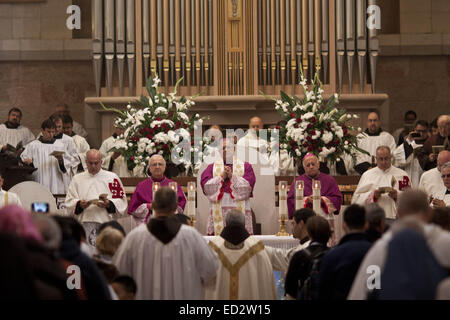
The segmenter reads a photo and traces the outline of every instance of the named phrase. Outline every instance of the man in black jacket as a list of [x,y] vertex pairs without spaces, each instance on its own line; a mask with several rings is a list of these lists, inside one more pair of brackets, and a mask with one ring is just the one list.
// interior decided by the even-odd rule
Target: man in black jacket
[[364,257],[371,246],[364,233],[365,219],[365,209],[358,205],[351,205],[344,211],[344,228],[346,235],[340,240],[339,244],[325,255],[321,263],[318,284],[319,290],[319,300],[345,300],[350,290],[355,276]]

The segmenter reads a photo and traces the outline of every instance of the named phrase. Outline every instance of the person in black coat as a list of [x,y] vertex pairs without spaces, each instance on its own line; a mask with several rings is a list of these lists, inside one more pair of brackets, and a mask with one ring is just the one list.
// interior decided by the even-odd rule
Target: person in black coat
[[331,235],[331,230],[328,221],[322,217],[318,216],[314,216],[307,219],[306,227],[308,235],[311,240],[310,245],[306,248],[295,253],[291,258],[286,276],[285,287],[285,293],[286,299],[295,299],[299,298],[299,292],[303,286],[305,280],[309,277],[312,265],[312,257],[316,256],[328,250],[327,243]]
[[360,265],[364,257],[372,245],[368,240],[364,232],[365,220],[365,208],[355,204],[348,207],[344,212],[344,222],[343,226],[346,234],[340,241],[338,245],[325,254],[320,267],[319,278],[319,294],[318,296],[319,300],[346,300],[354,279],[358,271]]
[[53,217],[62,229],[62,244],[59,252],[61,257],[69,261],[74,265],[80,268],[82,279],[82,290],[86,292],[88,300],[111,300],[111,297],[107,282],[93,260],[82,252],[80,248],[82,229],[83,228],[79,222],[72,218],[57,216],[53,216]]

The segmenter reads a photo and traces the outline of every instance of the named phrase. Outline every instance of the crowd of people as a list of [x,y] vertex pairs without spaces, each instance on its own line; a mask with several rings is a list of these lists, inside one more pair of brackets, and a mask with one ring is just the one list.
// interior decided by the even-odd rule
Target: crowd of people
[[[412,119],[415,113],[409,112],[405,115],[405,128],[395,131],[395,137],[381,129],[379,113],[371,112],[367,119],[367,130],[360,135],[360,146],[370,154],[359,154],[355,162],[344,158],[339,168],[322,163],[312,152],[301,159],[301,170],[292,183],[287,200],[293,235],[299,242],[297,247],[286,250],[265,246],[254,234],[254,224],[250,201],[256,181],[256,175],[250,163],[236,157],[235,145],[260,150],[272,149],[256,132],[264,127],[260,118],[251,118],[249,134],[238,141],[224,137],[218,149],[207,152],[215,158],[199,175],[201,190],[210,202],[206,233],[208,240],[189,224],[189,217],[183,214],[187,200],[180,185],[173,189],[172,180],[165,175],[167,163],[161,155],[153,155],[148,162],[148,177],[137,186],[129,203],[120,177],[136,175],[127,169],[120,153],[110,151],[116,138],[108,138],[99,150],[90,148],[85,138],[87,133],[69,116],[67,105],[57,107],[56,113],[42,123],[40,134],[36,140],[30,130],[20,125],[22,113],[17,107],[10,111],[7,122],[0,126],[0,143],[3,152],[9,145],[23,148],[20,158],[25,165],[36,167],[33,178],[55,194],[66,194],[64,215],[46,215],[22,209],[20,197],[2,189],[3,178],[0,172],[0,263],[2,292],[10,299],[66,299],[73,300],[96,299],[277,299],[273,270],[285,273],[285,299],[309,300],[380,299],[444,299],[449,297],[450,237],[450,117],[444,114],[436,119],[437,133],[429,136],[427,121]],[[330,174],[361,174],[350,206],[341,211],[343,197],[335,180]],[[345,235],[337,243],[333,241],[333,225],[326,217],[342,214]],[[280,153],[277,162],[283,165],[272,172],[279,174],[292,170],[294,162],[287,153]],[[116,219],[127,214],[134,218],[137,227],[127,234]],[[295,181],[304,183],[304,200],[299,210],[295,204]],[[321,182],[320,208],[313,211],[313,181]],[[123,133],[118,128],[115,137]],[[427,280],[415,281],[417,277]]]

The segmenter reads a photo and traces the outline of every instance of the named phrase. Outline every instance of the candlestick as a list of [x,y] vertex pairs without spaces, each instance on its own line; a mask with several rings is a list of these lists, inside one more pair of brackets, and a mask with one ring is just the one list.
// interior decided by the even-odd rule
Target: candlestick
[[304,207],[304,181],[302,180],[297,180],[295,184],[295,210],[298,210]]
[[188,182],[188,187],[187,185],[188,193],[186,213],[186,214],[191,220],[191,226],[194,226],[195,218],[195,205],[196,187],[196,183],[194,182]]
[[277,234],[277,236],[286,236],[290,235],[286,232],[286,220],[288,219],[287,200],[287,182],[285,181],[280,181],[279,184],[279,204],[280,230]]
[[317,214],[321,214],[321,186],[320,181],[316,180],[313,180],[313,211]]

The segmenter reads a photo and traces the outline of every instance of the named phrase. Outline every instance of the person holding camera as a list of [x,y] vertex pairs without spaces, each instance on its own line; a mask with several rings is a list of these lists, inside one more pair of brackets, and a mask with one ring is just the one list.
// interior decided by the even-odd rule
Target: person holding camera
[[417,156],[424,143],[428,137],[427,134],[428,128],[429,126],[427,121],[422,120],[418,120],[413,130],[407,135],[403,138],[403,143],[399,145],[393,153],[394,162],[396,166],[406,171],[411,179],[411,184],[413,188],[417,188],[419,186],[420,178],[423,172],[423,170],[420,165],[419,160]]

